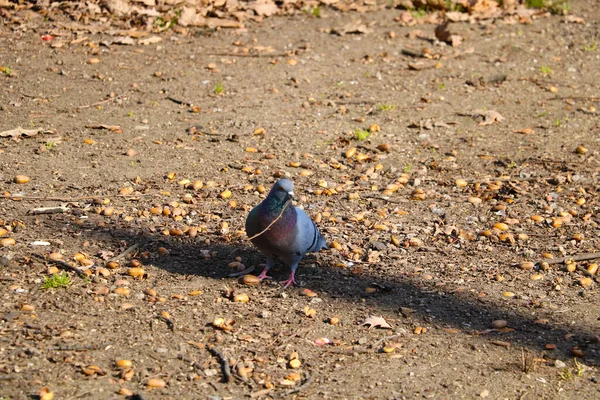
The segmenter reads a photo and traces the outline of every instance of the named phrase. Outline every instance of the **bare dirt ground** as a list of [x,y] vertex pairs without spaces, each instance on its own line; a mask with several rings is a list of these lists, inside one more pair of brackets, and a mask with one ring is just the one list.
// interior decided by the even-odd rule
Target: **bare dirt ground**
[[[434,41],[433,25],[400,26],[396,9],[360,14],[323,10],[320,18],[309,15],[275,16],[241,30],[190,29],[183,33],[164,31],[158,44],[117,45],[109,34],[54,30],[52,41],[41,40],[49,31],[48,22],[32,14],[21,27],[6,23],[0,30],[0,133],[19,127],[36,135],[0,138],[0,294],[0,397],[7,399],[44,398],[44,387],[58,399],[109,399],[134,394],[144,399],[263,398],[390,398],[593,399],[600,397],[600,298],[593,259],[568,265],[554,260],[600,251],[598,185],[600,178],[600,124],[596,110],[600,96],[600,18],[595,1],[575,1],[570,14],[584,18],[584,23],[568,23],[565,16],[541,15],[530,24],[493,22],[451,24],[464,40],[457,48]],[[299,203],[317,222],[333,249],[307,257],[298,269],[299,286],[284,291],[275,280],[249,286],[230,276],[237,258],[256,275],[265,259],[245,240],[244,218],[280,175],[294,180]],[[60,258],[86,274],[65,267],[72,283],[49,289]],[[370,32],[337,36],[330,32],[359,19]],[[361,325],[369,316],[383,316],[391,330]],[[32,214],[34,208],[64,206],[65,213]],[[138,246],[113,264],[105,264],[134,244]],[[276,278],[288,277],[284,267],[274,272]],[[14,183],[21,174],[30,181]]]

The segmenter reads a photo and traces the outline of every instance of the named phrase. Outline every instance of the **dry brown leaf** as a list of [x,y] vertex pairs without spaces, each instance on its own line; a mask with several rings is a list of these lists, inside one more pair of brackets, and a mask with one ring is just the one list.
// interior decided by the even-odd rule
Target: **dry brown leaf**
[[361,21],[354,21],[347,24],[340,28],[334,28],[330,31],[341,36],[347,34],[366,34],[372,31],[367,25]]
[[411,13],[407,11],[405,11],[395,18],[395,21],[399,22],[401,26],[413,26],[417,24],[417,21]]
[[270,0],[259,0],[254,3],[252,7],[257,15],[262,16],[270,16],[277,13],[279,9],[275,3]]
[[501,114],[496,111],[492,110],[486,110],[488,111],[479,112],[477,116],[479,116],[483,117],[483,121],[478,124],[482,126],[490,125],[496,122],[501,122],[505,119]]
[[534,131],[532,127],[526,127],[528,128],[524,128],[517,130],[513,131],[514,133],[518,133],[526,135],[532,134]]
[[31,137],[36,135],[40,133],[53,133],[52,131],[46,130],[42,128],[30,129],[24,129],[20,127],[14,129],[0,132],[0,137],[10,137],[15,138],[23,136],[24,137]]
[[449,44],[454,47],[458,46],[462,43],[463,39],[460,35],[452,34],[448,29],[449,20],[438,26],[435,29],[435,35],[438,40],[445,42]]
[[363,325],[369,325],[370,328],[374,327],[378,327],[384,329],[392,329],[392,327],[383,317],[379,316],[374,316],[372,315],[367,318],[362,324]]
[[162,41],[162,38],[159,36],[152,36],[150,37],[138,40],[138,44],[143,45],[148,45],[157,43]]
[[178,24],[184,26],[192,25],[195,22],[197,13],[196,12],[195,8],[189,7],[183,7],[180,15],[178,19]]
[[585,20],[583,18],[572,15],[569,15],[565,17],[564,22],[567,23],[585,24]]

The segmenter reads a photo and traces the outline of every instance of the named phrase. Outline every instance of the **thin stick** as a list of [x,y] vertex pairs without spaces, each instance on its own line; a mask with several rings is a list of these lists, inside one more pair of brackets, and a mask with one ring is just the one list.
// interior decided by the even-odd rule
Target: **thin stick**
[[137,243],[129,247],[123,252],[118,255],[107,260],[106,263],[119,260],[123,258],[135,250],[139,247],[139,243]]
[[52,201],[71,202],[81,200],[91,200],[99,198],[134,198],[143,196],[158,195],[154,193],[144,193],[140,194],[123,195],[121,194],[111,195],[83,196],[75,197],[54,197],[32,196],[20,196],[4,195],[0,195],[0,198],[11,199],[9,200],[18,201],[24,200],[29,201]]
[[96,106],[104,104],[114,100],[113,98],[101,101],[88,105],[80,106],[75,109],[79,110]]
[[264,233],[274,224],[281,218],[284,212],[287,207],[291,202],[292,201],[288,199],[282,210],[276,219],[271,222],[264,230],[248,238],[248,240],[251,240],[263,234]]
[[31,255],[42,260],[49,263],[52,263],[58,266],[63,268],[74,272],[78,274],[79,277],[83,278],[87,278],[88,277],[82,270],[67,263],[63,261],[57,260],[53,260],[45,257],[39,254],[33,253]]
[[595,252],[597,253],[586,253],[574,256],[569,256],[565,257],[546,260],[545,262],[551,265],[552,264],[557,264],[565,262],[567,260],[579,261],[583,261],[595,259],[600,258],[600,252]]
[[207,55],[217,56],[244,57],[259,58],[264,57],[268,58],[271,57],[285,57],[289,55],[285,54],[269,54],[247,53],[223,53],[209,52],[207,53],[203,53]]
[[47,348],[47,350],[60,351],[80,351],[97,350],[105,348],[112,343],[100,343],[102,344],[86,345],[66,345],[52,346]]
[[382,342],[390,340],[403,336],[402,334],[394,334],[396,335],[387,336],[378,340],[371,345],[371,348],[375,348],[381,344]]
[[35,208],[29,211],[28,213],[33,215],[44,214],[46,214],[65,213],[69,211],[69,207],[60,206],[58,207],[43,207]]
[[302,385],[294,389],[288,391],[281,394],[281,398],[282,397],[288,396],[292,394],[297,393],[307,388],[311,385],[314,378],[313,375],[309,375],[308,377]]
[[227,383],[231,382],[232,378],[231,371],[229,363],[220,351],[213,346],[207,346],[207,350],[214,356],[218,358],[222,368],[223,376],[224,374],[223,381]]
[[266,395],[272,391],[274,390],[272,389],[265,389],[261,390],[251,393],[250,396],[252,398],[260,397]]

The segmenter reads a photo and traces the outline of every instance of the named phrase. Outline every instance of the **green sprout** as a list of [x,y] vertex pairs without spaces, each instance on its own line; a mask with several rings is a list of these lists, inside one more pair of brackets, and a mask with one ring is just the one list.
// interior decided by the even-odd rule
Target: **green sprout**
[[216,84],[213,90],[214,93],[218,95],[221,95],[224,91],[224,86],[222,82],[220,82]]
[[550,75],[552,72],[551,68],[548,66],[541,66],[540,68],[540,72],[545,75]]
[[367,130],[365,130],[361,128],[359,128],[355,130],[354,133],[356,139],[362,141],[367,139],[371,134],[372,133]]
[[588,52],[592,52],[596,50],[596,46],[595,42],[593,42],[589,45],[585,45],[584,44],[583,51]]
[[377,104],[377,109],[381,111],[391,111],[395,109],[396,107],[396,105],[390,104],[379,104],[378,106]]
[[44,282],[42,288],[46,289],[55,288],[61,288],[59,287],[67,288],[73,283],[71,279],[67,273],[63,271],[59,274],[53,274],[52,276],[46,277]]

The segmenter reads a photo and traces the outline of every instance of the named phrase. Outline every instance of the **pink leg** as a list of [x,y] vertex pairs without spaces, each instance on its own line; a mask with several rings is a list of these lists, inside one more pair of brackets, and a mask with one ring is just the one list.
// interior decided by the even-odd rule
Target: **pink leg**
[[272,277],[267,275],[268,269],[270,268],[265,268],[261,273],[261,274],[256,277],[261,281],[265,280],[266,279],[271,279]]
[[288,288],[290,285],[294,284],[294,285],[296,284],[295,277],[295,272],[292,270],[288,279],[288,280],[283,281],[279,282],[284,285],[284,289]]

